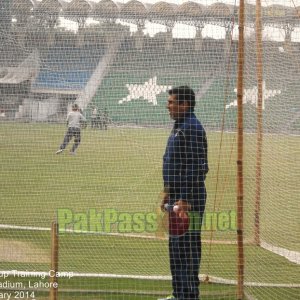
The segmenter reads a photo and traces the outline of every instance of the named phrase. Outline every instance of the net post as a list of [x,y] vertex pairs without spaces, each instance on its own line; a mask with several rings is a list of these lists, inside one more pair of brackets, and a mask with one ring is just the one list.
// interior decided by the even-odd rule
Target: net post
[[57,281],[58,263],[58,251],[59,247],[58,230],[58,223],[54,220],[51,225],[51,273],[52,273],[49,280],[50,280],[50,292],[49,299],[52,300],[57,300],[58,298],[58,285]]
[[262,49],[262,31],[261,8],[261,0],[256,0],[256,19],[255,23],[256,39],[256,53],[257,85],[258,94],[257,95],[257,128],[256,163],[256,187],[255,204],[254,237],[254,241],[256,245],[260,245],[260,212],[261,190],[261,176],[262,168],[261,170],[262,154],[263,130],[263,123],[262,125],[263,118],[262,114],[263,102],[263,72]]
[[243,84],[244,80],[243,76],[244,68],[244,59],[245,55],[244,50],[244,38],[245,16],[245,5],[244,0],[240,0],[239,17],[239,27],[238,50],[238,67],[237,90],[237,159],[237,200],[236,204],[237,210],[237,250],[238,254],[237,261],[237,300],[243,299],[244,295],[244,253],[243,230],[243,205],[244,194],[243,167],[243,145],[244,141],[243,114],[243,91],[244,93]]

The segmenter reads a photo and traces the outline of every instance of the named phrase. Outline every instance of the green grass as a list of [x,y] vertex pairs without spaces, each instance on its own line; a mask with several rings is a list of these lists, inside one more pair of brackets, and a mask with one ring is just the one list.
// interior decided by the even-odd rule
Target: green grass
[[[160,191],[162,187],[161,168],[162,156],[169,130],[150,128],[111,128],[107,131],[94,131],[88,128],[82,132],[82,142],[76,156],[68,156],[68,150],[60,155],[54,154],[62,140],[65,130],[62,125],[2,123],[0,129],[1,138],[0,157],[1,206],[0,217],[2,224],[49,228],[58,208],[68,208],[77,213],[83,213],[92,207],[100,211],[111,207],[120,212],[137,213],[150,213],[156,210]],[[61,234],[60,239],[59,270],[94,273],[141,275],[169,275],[166,241],[122,236],[107,236],[99,234]],[[298,216],[299,174],[296,162],[299,158],[298,150],[300,142],[298,136],[264,135],[261,210],[261,237],[269,243],[299,252],[297,220]],[[236,210],[236,134],[208,132],[210,170],[207,180],[208,198],[206,212]],[[6,250],[19,255],[0,255],[0,270],[32,270],[45,271],[49,269],[50,257],[50,231],[0,229],[0,240]],[[298,267],[284,258],[248,243],[245,249],[245,281],[269,283],[299,283]],[[149,290],[149,299],[156,299],[150,292],[157,291],[168,292],[170,282],[127,280],[82,278],[82,285],[74,281],[63,282],[63,288],[75,288],[109,290],[99,296],[82,292],[77,299],[146,299],[137,293]],[[237,250],[235,244],[212,244],[204,242],[203,247],[201,273],[216,277],[235,280]],[[253,227],[255,192],[255,135],[246,134],[244,160],[244,232],[246,242],[253,240]],[[259,299],[270,299],[268,295],[276,295],[271,299],[295,299],[296,289],[248,287],[247,291]],[[232,299],[232,287],[221,285],[202,285],[205,299]],[[223,231],[203,231],[203,240],[232,242],[236,241],[236,233],[233,229]],[[136,295],[116,294],[126,287],[131,291],[136,291]],[[64,293],[61,299],[72,299],[71,293]],[[213,295],[217,291],[220,296]]]

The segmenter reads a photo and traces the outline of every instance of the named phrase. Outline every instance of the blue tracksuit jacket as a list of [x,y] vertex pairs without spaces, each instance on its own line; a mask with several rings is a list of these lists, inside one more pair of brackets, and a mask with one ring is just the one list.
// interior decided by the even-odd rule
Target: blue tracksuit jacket
[[207,150],[207,140],[206,133],[202,125],[193,112],[187,112],[182,119],[175,121],[174,126],[168,140],[164,156],[163,157],[163,174],[164,186],[169,188],[170,194],[170,204],[174,204],[174,202],[181,199],[187,201],[192,206],[192,210],[202,212],[203,214],[206,198],[206,191],[204,181],[209,168],[208,169]]

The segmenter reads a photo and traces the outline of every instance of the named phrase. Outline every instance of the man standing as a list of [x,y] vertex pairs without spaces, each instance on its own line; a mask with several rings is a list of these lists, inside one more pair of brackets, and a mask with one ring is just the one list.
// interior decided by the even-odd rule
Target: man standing
[[98,111],[96,106],[95,106],[92,111],[91,116],[91,128],[97,128],[98,126],[97,121],[98,115]]
[[[173,295],[163,299],[193,300],[199,299],[199,274],[201,254],[201,227],[202,217],[205,209],[206,197],[205,179],[208,171],[207,150],[207,143],[206,132],[194,113],[195,101],[195,94],[193,90],[187,86],[179,86],[181,87],[170,89],[169,94],[167,107],[171,118],[175,120],[173,128],[168,140],[163,160],[163,176],[165,193],[162,201],[161,208],[169,211],[169,256],[172,279]],[[193,224],[196,222],[200,224]]]
[[80,143],[81,139],[81,133],[80,128],[81,122],[86,122],[86,120],[84,116],[79,112],[79,108],[77,104],[73,104],[72,106],[72,110],[67,116],[67,120],[68,129],[65,135],[63,142],[60,147],[56,152],[56,154],[60,154],[66,147],[72,138],[73,136],[74,138],[74,143],[70,152],[70,154],[75,155],[76,150],[78,147]]

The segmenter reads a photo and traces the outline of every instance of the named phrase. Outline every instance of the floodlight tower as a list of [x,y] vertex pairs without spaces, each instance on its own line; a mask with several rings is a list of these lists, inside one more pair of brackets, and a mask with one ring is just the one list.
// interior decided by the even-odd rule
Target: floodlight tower
[[32,15],[34,7],[32,2],[29,0],[13,0],[12,5],[12,15],[16,20],[16,25],[24,30],[24,27],[26,27],[28,22],[28,20]]
[[59,15],[62,10],[62,4],[57,0],[44,0],[39,3],[37,3],[35,10],[34,8],[34,13],[36,20],[38,20],[39,25],[43,26],[48,32],[48,36],[47,40],[48,46],[54,44],[55,40],[55,31],[54,33],[55,28],[59,23]]
[[89,15],[93,8],[91,3],[85,0],[72,0],[63,10],[63,15],[65,18],[70,20],[76,22],[78,26],[77,39],[77,46],[79,47],[83,46],[84,42],[84,33],[83,31],[85,27],[86,21],[89,16]]
[[167,52],[172,50],[173,42],[172,30],[173,30],[176,20],[176,11],[178,6],[174,4],[172,4],[165,2],[158,2],[152,6],[149,11],[148,18],[149,16],[149,21],[160,24],[165,25],[167,30],[166,41],[166,48]]
[[2,0],[0,3],[0,23],[1,39],[4,34],[5,33],[9,32],[11,28],[12,18],[11,10],[12,6],[11,0]]
[[120,12],[122,4],[118,3],[113,0],[101,0],[100,2],[96,3],[90,14],[93,18],[101,23],[102,23],[102,27],[105,39],[105,41],[108,45],[112,43],[113,43],[116,38],[116,35],[118,35],[118,28],[116,28],[116,21],[120,16]]
[[121,5],[117,3],[112,0],[101,0],[100,2],[96,3],[96,4],[92,10],[91,16],[95,19],[101,22],[108,23],[115,23],[120,14]]
[[14,0],[12,3],[12,17],[16,20],[14,28],[15,28],[14,35],[17,36],[18,41],[20,46],[24,46],[25,44],[26,29],[28,26],[28,22],[30,18],[33,14],[34,7],[32,2],[29,0]]
[[148,12],[147,7],[141,2],[136,0],[132,0],[123,5],[121,9],[120,15],[120,19],[125,22],[129,23],[134,24],[137,26],[137,31],[135,34],[135,45],[136,49],[142,51],[144,44],[144,35],[143,31],[145,27],[145,21],[147,17]]
[[263,13],[263,22],[268,26],[283,29],[285,33],[285,46],[286,50],[289,50],[291,46],[292,34],[293,30],[294,32],[295,27],[299,21],[299,17],[297,14],[297,10],[294,8],[287,7],[282,5],[271,5],[264,8]]
[[210,24],[220,26],[225,28],[225,37],[224,54],[227,55],[230,47],[232,30],[234,26],[234,20],[236,19],[237,11],[235,6],[229,5],[222,3],[215,3],[209,6],[208,6],[205,12],[205,15],[207,19]]
[[246,5],[245,3],[245,10],[247,13],[245,17],[245,22],[247,26],[255,30],[256,12],[256,5],[247,3]]
[[204,11],[205,9],[203,5],[193,2],[189,1],[184,3],[177,7],[176,14],[177,21],[184,24],[193,26],[196,28],[195,43],[195,50],[198,51],[202,49],[202,45],[203,41],[202,36],[202,31],[205,25]]

